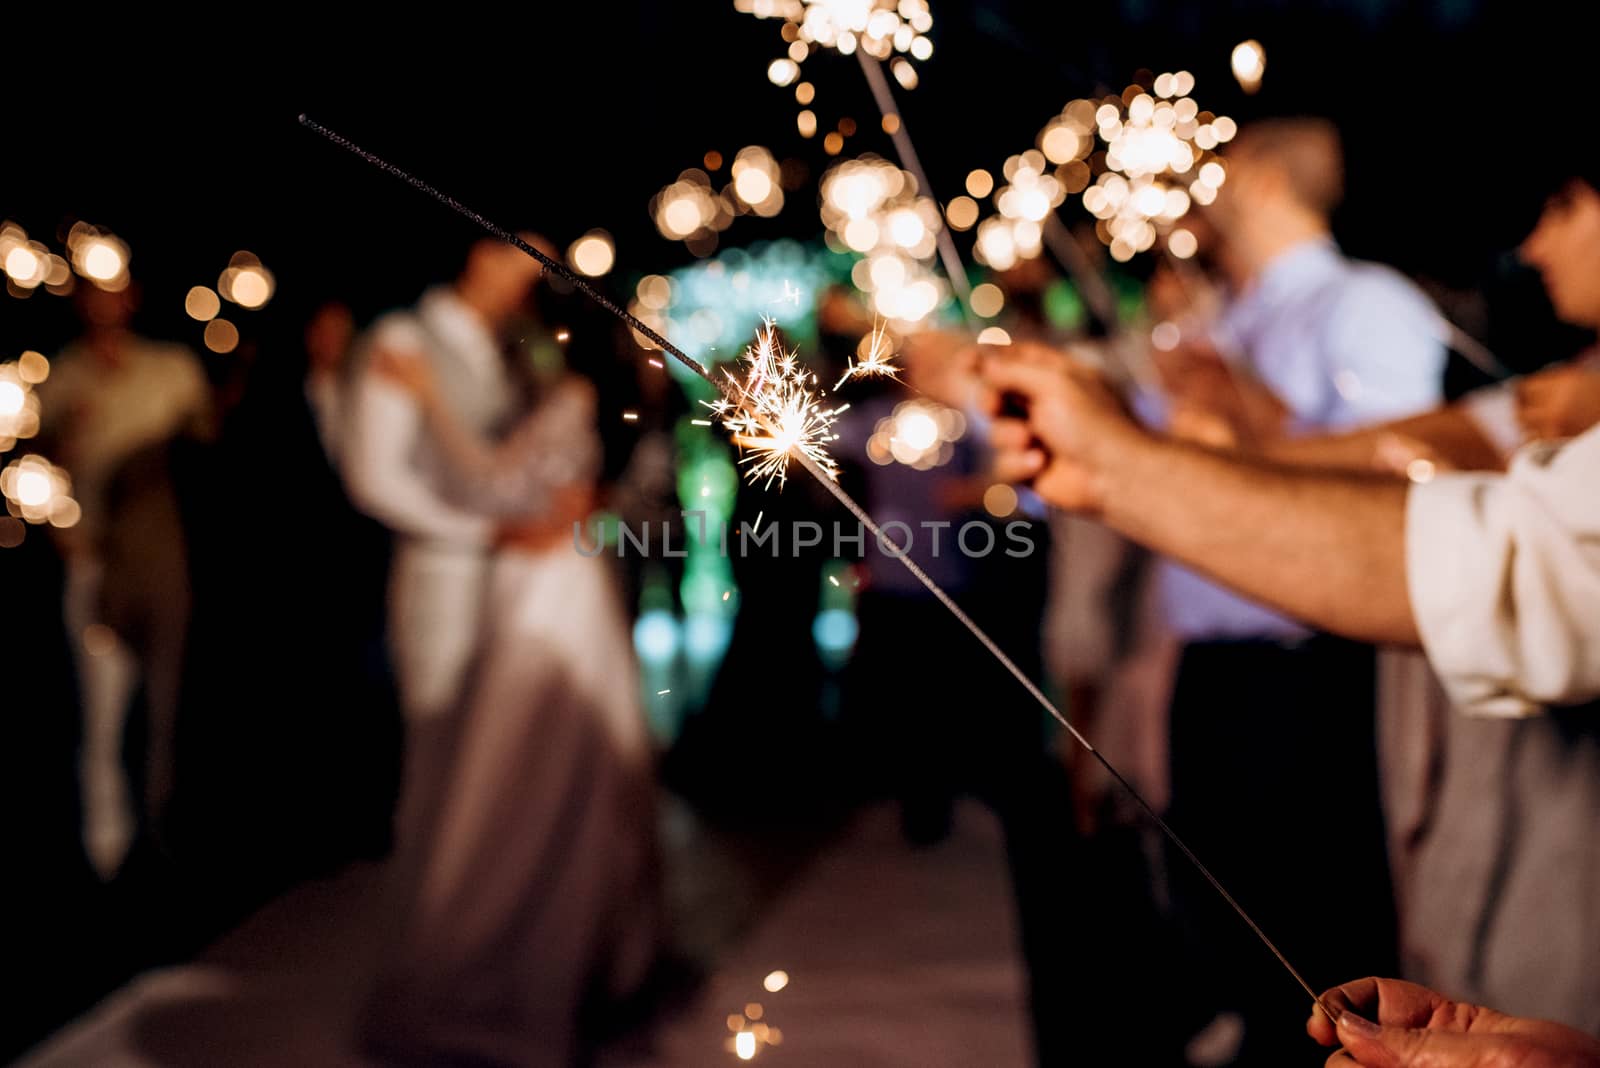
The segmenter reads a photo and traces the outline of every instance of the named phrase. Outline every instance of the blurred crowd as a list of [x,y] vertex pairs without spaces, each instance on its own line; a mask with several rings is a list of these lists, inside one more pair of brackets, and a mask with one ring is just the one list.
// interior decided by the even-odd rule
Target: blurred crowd
[[[710,698],[674,739],[651,732],[633,640],[644,570],[675,563],[578,551],[590,515],[678,524],[673,429],[695,414],[626,329],[582,311],[569,287],[511,245],[478,240],[414,302],[363,325],[337,300],[300,307],[291,329],[218,366],[135,331],[139,287],[77,286],[80,337],[49,357],[34,448],[69,472],[81,519],[6,540],[0,574],[17,619],[11,786],[30,923],[16,942],[34,982],[4,1049],[16,1053],[138,969],[189,955],[283,888],[358,860],[386,859],[387,942],[358,1043],[386,1063],[581,1064],[594,1007],[649,995],[670,953],[658,813],[661,784],[724,816],[760,791],[791,820],[820,820],[869,798],[896,800],[908,848],[937,848],[963,795],[991,807],[1004,833],[1040,1064],[1314,1064],[1302,993],[1126,793],[1006,675],[893,555],[871,542],[733,557],[740,610]],[[992,547],[1023,523],[1030,553],[909,551],[1157,808],[1307,978],[1401,977],[1451,998],[1600,1035],[1600,720],[1583,685],[1464,687],[1436,674],[1437,657],[1250,593],[1205,554],[1230,536],[1182,485],[1162,490],[1195,550],[1176,553],[1138,521],[1101,523],[1076,486],[1004,467],[1009,409],[984,406],[986,368],[997,352],[1049,353],[1102,383],[1144,434],[1206,456],[1406,487],[1492,470],[1600,423],[1598,351],[1490,353],[1437,298],[1395,269],[1349,258],[1332,238],[1345,164],[1333,126],[1295,118],[1242,129],[1218,201],[1190,219],[1198,254],[1160,259],[1142,283],[1138,314],[1059,325],[1043,309],[1055,273],[1039,258],[1000,273],[1002,335],[901,330],[897,377],[862,382],[831,446],[843,484],[881,524],[990,531]],[[1538,274],[1557,318],[1589,332],[1600,326],[1600,172],[1579,161],[1557,174],[1519,257]],[[832,382],[880,328],[851,289],[817,293],[818,346],[800,356]],[[803,475],[779,491],[741,487],[734,515],[748,524],[851,519]],[[851,585],[858,629],[847,665],[824,662],[811,633],[827,575]],[[1018,453],[1055,455],[1049,391],[1039,387]],[[1258,565],[1319,570],[1326,546],[1283,540]],[[884,442],[917,417],[940,429],[910,458]],[[1082,236],[1076,285],[1107,267],[1093,233]],[[1592,669],[1594,649],[1553,626],[1542,637]],[[1600,614],[1578,574],[1564,604],[1573,619]],[[751,745],[769,756],[759,764],[722,758]]]

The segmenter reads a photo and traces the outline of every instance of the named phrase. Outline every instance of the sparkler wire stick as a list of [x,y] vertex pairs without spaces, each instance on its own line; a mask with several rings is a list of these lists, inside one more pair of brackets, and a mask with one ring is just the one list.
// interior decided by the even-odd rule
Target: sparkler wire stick
[[1444,336],[1441,340],[1480,371],[1495,381],[1503,381],[1513,376],[1512,372],[1499,360],[1489,348],[1441,313],[1439,317],[1439,324]]
[[[1024,688],[1052,718],[1059,722],[1127,793],[1225,901],[1332,1022],[1338,1020],[1268,936],[1145,798],[1077,728],[973,619],[906,553],[890,553],[949,611]],[[302,114],[298,121],[308,129],[400,179],[527,254],[658,345],[732,401],[738,400],[732,389],[721,382],[708,369],[637,318],[612,302],[563,264],[453,198]],[[901,548],[888,538],[870,514],[849,495],[812,456],[796,450],[793,457],[879,540],[880,545]]]
[[[938,209],[938,201],[909,136],[904,119],[899,114],[890,88],[878,60],[858,47],[856,51],[862,70],[882,117],[886,122],[891,116],[896,120],[890,135],[902,164],[918,182],[920,194],[930,197]],[[936,243],[947,276],[960,301],[964,315],[971,319],[971,287],[963,264],[940,207],[940,223],[936,233]]]
[[1106,330],[1108,334],[1116,331],[1118,324],[1116,300],[1104,275],[1091,264],[1087,256],[1053,209],[1044,219],[1043,236],[1045,243],[1059,263],[1068,271],[1090,311]]

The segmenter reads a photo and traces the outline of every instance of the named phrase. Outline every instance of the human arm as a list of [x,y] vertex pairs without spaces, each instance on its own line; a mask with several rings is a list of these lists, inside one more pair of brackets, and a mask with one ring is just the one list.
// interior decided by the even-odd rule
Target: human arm
[[999,474],[1014,480],[1028,480],[1052,504],[1093,514],[1135,541],[1194,566],[1239,591],[1325,629],[1369,640],[1414,644],[1418,639],[1405,580],[1405,485],[1394,480],[1369,475],[1299,471],[1157,438],[1130,420],[1102,381],[1040,347],[1023,345],[986,361],[991,408],[998,412],[1002,395],[1017,395],[1025,404],[1028,416],[998,418],[993,434]]
[[1381,469],[1385,443],[1395,440],[1417,443],[1438,462],[1455,470],[1503,470],[1504,462],[1500,453],[1485,436],[1464,404],[1458,404],[1345,432],[1278,439],[1263,444],[1257,452],[1262,458],[1285,465],[1357,471]]
[[587,380],[571,375],[554,386],[546,399],[499,442],[492,443],[467,428],[442,400],[426,362],[401,351],[382,349],[374,353],[373,372],[408,392],[420,407],[432,443],[438,447],[452,475],[460,481],[463,497],[482,502],[486,511],[535,519],[561,495],[570,500],[574,487],[591,488],[600,448],[594,432],[595,390]]
[[[416,537],[470,546],[487,545],[493,536],[494,520],[460,507],[443,497],[415,466],[413,454],[418,437],[424,430],[424,413],[411,394],[368,367],[359,368],[350,388],[347,431],[344,436],[340,456],[342,476],[353,501],[361,510],[400,532]],[[380,333],[379,343],[398,344],[392,333],[386,340]]]
[[1045,351],[1026,349],[990,360],[986,370],[993,407],[1008,393],[1022,399],[1027,415],[998,420],[994,433],[1000,472],[1011,479],[1030,479],[1043,497],[1059,506],[1095,514],[1127,535],[1317,626],[1365,640],[1422,645],[1458,705],[1489,714],[1522,714],[1539,705],[1573,703],[1600,695],[1600,469],[1600,427],[1564,446],[1524,449],[1506,476],[1447,474],[1415,487],[1377,476],[1276,467],[1151,437],[1131,422],[1101,381]]
[[1516,384],[1517,419],[1529,440],[1557,440],[1577,435],[1600,422],[1600,370],[1577,362],[1547,369],[1522,379]]

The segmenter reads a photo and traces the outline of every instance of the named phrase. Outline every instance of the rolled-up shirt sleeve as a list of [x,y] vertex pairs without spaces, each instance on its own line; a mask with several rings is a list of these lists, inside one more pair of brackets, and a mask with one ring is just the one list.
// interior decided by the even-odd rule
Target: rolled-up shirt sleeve
[[1532,446],[1519,453],[1505,476],[1449,474],[1411,488],[1407,504],[1406,543],[1408,581],[1413,609],[1427,655],[1458,706],[1469,713],[1506,716],[1530,715],[1543,706],[1575,703],[1600,696],[1600,427],[1567,444]]

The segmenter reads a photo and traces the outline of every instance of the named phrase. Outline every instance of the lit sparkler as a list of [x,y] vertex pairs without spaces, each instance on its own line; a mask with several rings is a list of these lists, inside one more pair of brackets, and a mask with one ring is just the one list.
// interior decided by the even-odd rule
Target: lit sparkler
[[30,352],[19,362],[0,364],[0,452],[12,448],[18,440],[32,437],[38,433],[41,413],[38,395],[33,391],[28,356],[34,356],[42,363],[42,357]]
[[81,516],[81,508],[71,495],[71,481],[66,471],[37,454],[28,454],[10,463],[0,474],[0,490],[13,512],[29,523],[36,524],[48,523],[57,527],[70,527],[76,524]]
[[[883,130],[891,136],[902,166],[913,177],[922,195],[932,199],[932,188],[896,105],[882,66],[886,60],[902,89],[914,89],[920,80],[908,57],[927,61],[934,49],[928,34],[934,24],[927,0],[735,0],[735,9],[763,18],[784,18],[783,37],[789,44],[788,54],[769,65],[768,76],[774,84],[786,87],[800,78],[800,64],[815,51],[829,49],[844,55],[856,55],[879,111]],[[969,311],[970,288],[962,261],[949,232],[935,209],[929,221],[930,233],[951,286],[965,311]],[[816,133],[816,115],[810,108],[816,90],[807,81],[796,88],[796,99],[808,108],[799,117],[803,137]],[[836,155],[844,144],[839,132],[829,134],[825,150]],[[855,128],[852,120],[843,120],[841,129],[846,135]],[[919,319],[923,316],[899,316],[905,319]]]
[[870,294],[873,311],[887,319],[905,325],[917,324],[936,311],[945,294],[932,263],[942,229],[937,207],[912,174],[877,156],[866,155],[841,161],[825,172],[820,185],[821,218],[828,231],[829,246],[837,250],[847,249],[863,256],[852,269],[852,280],[860,291]]
[[899,381],[899,366],[892,362],[895,355],[887,341],[886,324],[880,322],[875,327],[868,343],[868,351],[858,363],[854,359],[847,360],[847,369],[834,388],[837,389],[853,378],[881,377]]
[[1164,241],[1177,259],[1194,253],[1191,234],[1177,225],[1195,203],[1206,205],[1213,201],[1227,174],[1215,150],[1234,136],[1238,127],[1232,119],[1201,110],[1191,96],[1195,78],[1186,71],[1158,75],[1150,87],[1129,86],[1120,97],[1107,97],[1094,112],[1097,136],[1104,144],[1104,172],[1083,193],[1083,206],[1100,221],[1096,230],[1109,248],[1112,258],[1122,263]]
[[748,465],[746,473],[751,482],[785,483],[791,456],[804,455],[831,478],[837,478],[837,465],[826,449],[836,437],[832,424],[845,409],[824,407],[820,394],[815,387],[816,377],[799,362],[797,352],[784,350],[778,341],[775,322],[768,318],[741,359],[739,373],[724,367],[726,382],[721,399],[705,403],[745,455],[740,463]]
[[908,89],[916,86],[916,73],[909,60],[926,60],[932,55],[933,43],[927,35],[934,24],[927,0],[735,0],[736,10],[763,18],[783,18],[782,38],[788,44],[785,55],[769,64],[768,77],[775,85],[788,86],[799,78],[802,63],[809,55],[822,50],[833,50],[843,55],[858,53],[882,61],[891,61],[897,79]]

